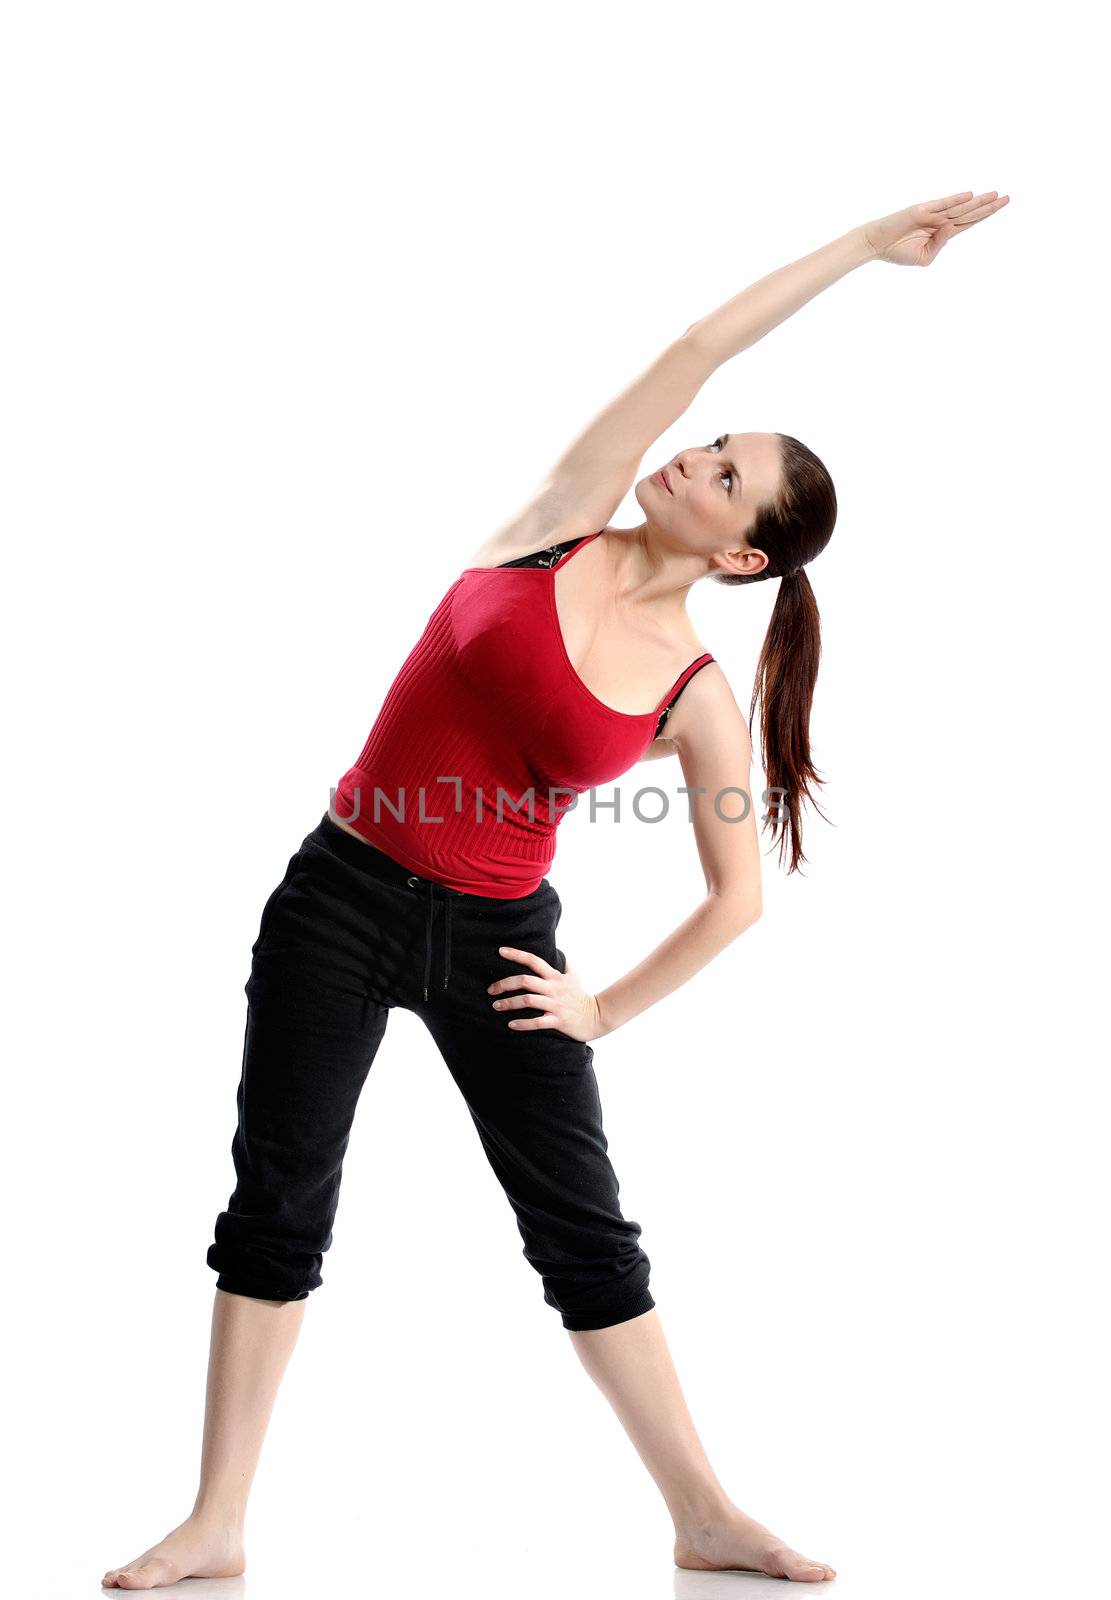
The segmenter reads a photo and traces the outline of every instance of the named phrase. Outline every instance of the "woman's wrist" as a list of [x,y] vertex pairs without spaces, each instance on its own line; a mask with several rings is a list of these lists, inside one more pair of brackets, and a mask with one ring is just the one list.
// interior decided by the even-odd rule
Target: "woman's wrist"
[[861,265],[878,258],[878,253],[869,234],[869,224],[865,223],[850,231],[855,238],[860,258],[856,264]]
[[603,1007],[603,994],[596,993],[589,996],[593,1014],[591,1025],[593,1038],[601,1038],[614,1031],[617,1025],[606,1016]]

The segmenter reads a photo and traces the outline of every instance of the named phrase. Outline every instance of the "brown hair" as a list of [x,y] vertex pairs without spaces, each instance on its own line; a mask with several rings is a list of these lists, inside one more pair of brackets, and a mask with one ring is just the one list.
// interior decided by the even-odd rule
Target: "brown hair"
[[779,826],[780,865],[789,848],[789,874],[807,860],[801,849],[801,805],[807,798],[827,822],[810,786],[824,783],[811,763],[809,721],[821,650],[819,612],[810,582],[802,568],[826,548],[838,514],[833,481],[821,460],[797,439],[780,433],[783,487],[776,501],[761,506],[746,542],[768,555],[768,565],[757,575],[712,573],[714,582],[736,585],[782,578],[757,666],[749,715],[750,729],[759,699],[762,756],[771,803],[763,821],[771,823],[773,848]]

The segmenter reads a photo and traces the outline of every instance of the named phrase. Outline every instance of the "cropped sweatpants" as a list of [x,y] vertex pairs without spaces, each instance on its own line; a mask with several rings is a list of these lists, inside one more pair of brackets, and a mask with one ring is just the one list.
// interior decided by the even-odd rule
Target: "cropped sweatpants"
[[463,893],[419,875],[340,828],[325,814],[290,860],[285,875],[265,902],[246,987],[247,1014],[232,1152],[236,1187],[216,1222],[207,1260],[225,1291],[266,1299],[301,1300],[322,1284],[322,1258],[332,1242],[343,1164],[357,1103],[394,1006],[413,1011],[424,1022],[465,1100],[485,1153],[516,1216],[525,1258],[541,1277],[544,1299],[573,1331],[595,1329],[626,1321],[654,1307],[640,1225],[621,1214],[618,1179],[610,1162],[591,1047],[552,1028],[510,1030],[507,1019],[542,1015],[532,1006],[496,1012],[486,987],[497,978],[524,971],[523,962],[498,954],[502,945],[533,951],[564,972],[567,960],[554,941],[563,906],[549,879],[522,899],[500,899]]

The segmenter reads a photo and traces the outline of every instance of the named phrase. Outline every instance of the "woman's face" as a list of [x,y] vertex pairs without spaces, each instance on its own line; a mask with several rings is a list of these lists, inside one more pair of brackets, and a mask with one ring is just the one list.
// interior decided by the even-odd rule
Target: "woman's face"
[[746,534],[753,527],[760,505],[774,501],[780,489],[781,451],[777,435],[770,433],[722,434],[709,444],[683,449],[658,472],[638,481],[633,492],[646,518],[666,542],[707,557],[718,555],[722,571],[753,575],[767,566],[767,555],[748,546]]

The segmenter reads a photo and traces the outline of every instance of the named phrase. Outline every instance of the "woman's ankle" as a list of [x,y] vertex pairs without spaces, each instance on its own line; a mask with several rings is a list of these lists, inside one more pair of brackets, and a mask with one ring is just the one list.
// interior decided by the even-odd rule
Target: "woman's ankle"
[[668,1504],[677,1536],[690,1535],[721,1525],[738,1509],[722,1489],[708,1486],[686,1494]]
[[198,1495],[190,1515],[191,1520],[241,1533],[245,1522],[246,1504],[239,1499],[212,1492]]

